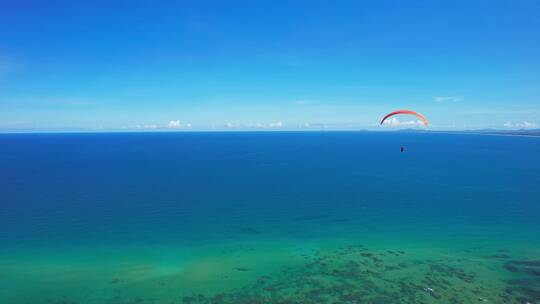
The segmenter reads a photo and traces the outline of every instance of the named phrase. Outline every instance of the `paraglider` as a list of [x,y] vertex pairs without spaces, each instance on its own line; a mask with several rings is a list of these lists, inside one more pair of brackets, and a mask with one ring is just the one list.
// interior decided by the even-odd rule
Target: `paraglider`
[[[385,121],[387,119],[392,116],[402,114],[413,115],[420,119],[422,123],[426,126],[430,123],[429,122],[426,117],[414,111],[408,110],[399,110],[392,112],[383,117],[383,118],[380,123],[381,126]],[[405,147],[403,146],[400,147],[400,151],[401,153],[405,152]]]
[[404,114],[413,115],[419,118],[423,123],[423,124],[427,126],[429,123],[427,119],[422,115],[414,111],[408,110],[398,110],[388,114],[381,120],[380,124],[382,125],[386,119],[395,115]]

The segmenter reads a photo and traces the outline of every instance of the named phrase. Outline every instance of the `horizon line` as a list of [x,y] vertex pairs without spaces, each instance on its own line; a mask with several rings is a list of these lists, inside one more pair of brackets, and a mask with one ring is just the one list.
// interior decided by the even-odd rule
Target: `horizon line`
[[[9,134],[119,134],[117,133],[125,134],[142,133],[146,134],[157,133],[317,133],[340,132],[365,132],[384,133],[393,132],[416,133],[450,133],[454,134],[459,133],[493,135],[520,136],[527,136],[536,137],[540,136],[540,129],[517,129],[513,130],[503,129],[488,129],[490,128],[478,129],[447,130],[413,129],[410,128],[406,129],[319,129],[281,129],[261,130],[239,129],[195,130],[167,130],[163,129],[153,130],[68,130],[0,130],[0,135]],[[538,132],[538,135],[522,134],[510,134],[513,132]]]

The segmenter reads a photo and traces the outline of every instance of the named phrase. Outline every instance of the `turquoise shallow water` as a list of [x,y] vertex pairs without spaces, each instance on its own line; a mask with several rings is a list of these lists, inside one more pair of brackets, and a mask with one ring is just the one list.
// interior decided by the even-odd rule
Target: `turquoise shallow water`
[[[0,303],[257,303],[467,303],[471,302],[512,303],[540,303],[540,138],[523,137],[385,132],[274,133],[51,134],[0,134],[0,188],[2,192],[0,216]],[[398,152],[401,145],[407,148],[405,153]]]

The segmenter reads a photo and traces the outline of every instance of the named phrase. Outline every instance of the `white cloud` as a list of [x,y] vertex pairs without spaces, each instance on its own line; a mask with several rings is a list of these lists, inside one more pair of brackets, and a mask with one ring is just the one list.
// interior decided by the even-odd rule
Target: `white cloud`
[[180,128],[181,126],[180,120],[172,120],[167,124],[168,128]]
[[456,102],[463,101],[463,97],[459,96],[436,96],[432,98],[435,100],[433,101],[441,103],[442,102]]
[[167,125],[168,128],[173,129],[187,128],[188,129],[192,128],[192,124],[190,123],[185,123],[183,124],[179,121],[181,120],[171,120]]
[[224,127],[229,129],[233,129],[238,127],[238,124],[236,123],[229,122],[225,123]]
[[159,126],[155,124],[143,125],[138,124],[138,125],[123,127],[121,128],[126,129],[145,129],[149,130],[158,129],[159,127]]
[[503,126],[507,128],[525,129],[529,129],[538,128],[538,124],[526,121],[513,123],[514,122],[506,121]]
[[224,124],[224,127],[228,129],[271,129],[282,128],[283,126],[283,122],[281,121],[277,121],[275,122],[263,123],[259,122],[253,123],[245,123],[247,124],[238,123],[228,122]]
[[399,121],[396,117],[392,117],[389,119],[385,120],[383,124],[387,125],[391,127],[406,126],[424,126],[424,123],[420,120],[413,121],[415,120],[407,121]]
[[271,128],[281,128],[283,125],[284,124],[280,121],[276,121],[278,122],[272,122],[268,124],[268,127]]

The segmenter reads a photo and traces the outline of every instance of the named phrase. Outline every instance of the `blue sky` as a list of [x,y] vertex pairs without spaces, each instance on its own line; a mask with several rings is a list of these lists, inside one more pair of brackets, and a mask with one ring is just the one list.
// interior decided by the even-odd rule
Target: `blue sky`
[[[33,129],[39,130],[102,129],[261,129],[377,129],[378,119],[391,110],[406,108],[416,110],[431,119],[430,129],[533,128],[540,124],[540,1],[331,1],[188,1],[149,3],[130,1],[1,1],[0,6],[0,130]],[[409,118],[399,118],[402,125],[408,127]]]

